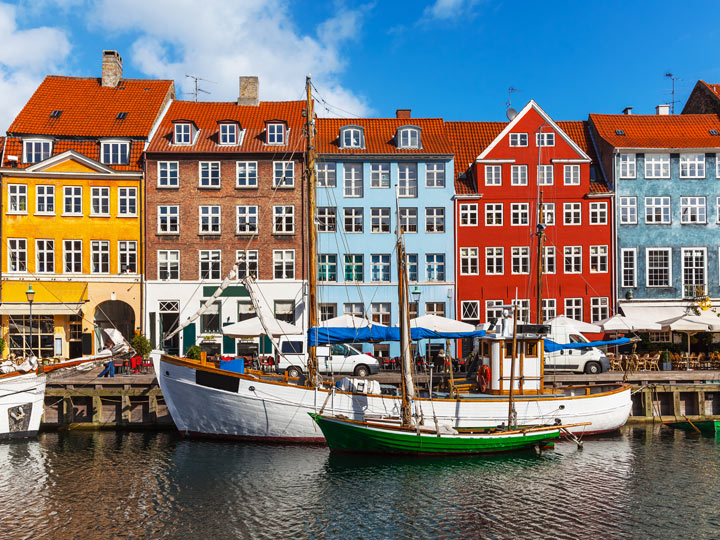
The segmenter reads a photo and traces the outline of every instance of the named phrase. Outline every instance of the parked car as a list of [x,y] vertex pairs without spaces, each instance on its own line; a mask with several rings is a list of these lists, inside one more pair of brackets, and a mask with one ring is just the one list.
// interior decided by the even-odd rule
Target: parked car
[[[341,344],[328,345],[330,356],[318,356],[319,366],[319,372],[327,374],[350,374],[360,377],[378,373],[380,368],[378,361],[370,355],[359,351],[350,345]],[[286,373],[291,377],[297,377],[307,372],[307,352],[306,341],[301,337],[288,336],[280,338],[280,351],[275,353],[275,363],[277,372]]]

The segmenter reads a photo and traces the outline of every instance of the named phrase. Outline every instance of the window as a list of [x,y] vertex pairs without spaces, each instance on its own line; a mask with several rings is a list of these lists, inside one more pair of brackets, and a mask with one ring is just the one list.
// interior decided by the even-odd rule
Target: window
[[445,215],[443,207],[430,207],[425,209],[426,217],[426,233],[445,233]]
[[267,144],[281,145],[285,145],[285,124],[281,123],[268,123],[267,126]]
[[609,317],[609,301],[608,297],[592,297],[591,300],[591,322],[594,323],[605,320]]
[[486,312],[486,320],[489,321],[493,319],[499,319],[503,317],[504,308],[503,307],[504,302],[501,300],[486,300],[485,306]]
[[[474,226],[478,224],[478,205],[475,203],[463,203],[459,205],[460,211],[460,226]],[[718,198],[718,204],[720,208],[720,198]]]
[[199,162],[199,187],[204,188],[221,188],[221,166],[220,162],[214,161],[212,162]]
[[160,161],[158,164],[158,187],[162,188],[165,187],[178,187],[179,183],[179,163],[175,161],[173,162],[166,162]]
[[460,275],[479,275],[479,251],[477,247],[466,247],[464,248],[460,248]]
[[536,146],[555,146],[555,132],[548,132],[546,133],[540,132],[536,134]]
[[25,140],[23,143],[23,163],[38,163],[50,157],[51,153],[51,142],[44,140]]
[[717,215],[716,222],[719,223],[720,223],[720,197],[717,197],[716,202],[716,217]]
[[63,269],[64,273],[82,273],[82,240],[63,240],[63,248],[64,264]]
[[649,179],[662,178],[670,178],[670,154],[645,154],[645,177]]
[[158,266],[158,279],[163,281],[172,280],[179,280],[179,250],[157,250]]
[[318,207],[318,213],[317,222],[318,232],[336,232],[336,207]]
[[118,216],[133,217],[137,216],[137,188],[133,187],[118,187]]
[[179,205],[160,205],[158,208],[158,234],[179,234]]
[[681,251],[683,279],[683,298],[696,298],[707,294],[706,267],[705,248],[682,248]]
[[236,234],[258,234],[258,206],[236,206]]
[[360,318],[364,318],[364,308],[362,303],[345,303],[343,307],[345,315],[349,315]]
[[273,210],[274,219],[273,234],[290,234],[294,233],[294,206],[274,206]]
[[344,257],[344,280],[347,282],[362,282],[364,278],[363,277],[364,272],[363,265],[363,255],[359,254],[346,254]]
[[110,264],[109,241],[91,241],[91,273],[109,273],[110,269]]
[[554,185],[554,172],[553,165],[538,165],[538,185]]
[[336,187],[336,163],[317,163],[316,167],[317,175],[317,187]]
[[520,185],[524,186],[528,184],[527,165],[511,165],[511,185]]
[[189,123],[176,123],[174,127],[174,144],[179,145],[187,145],[191,144],[192,140],[192,125]]
[[371,188],[390,188],[390,163],[374,163],[370,165]]
[[137,241],[118,241],[118,273],[123,274],[133,274],[137,273]]
[[27,213],[27,185],[23,184],[8,184],[9,209],[9,213],[20,213],[22,214]]
[[258,277],[258,250],[236,250],[236,259],[238,271],[237,272],[237,278],[242,279],[247,276],[252,276],[256,278]]
[[590,273],[608,273],[608,245],[596,245],[594,246],[590,246]]
[[529,224],[529,207],[528,203],[511,203],[511,225],[516,226],[521,226]]
[[408,277],[408,281],[418,282],[418,254],[406,254]]
[[671,223],[670,210],[670,197],[645,197],[645,222],[648,224],[667,224]]
[[564,304],[565,302],[565,316],[569,318],[581,321],[583,320],[583,313],[582,298],[566,298]]
[[445,254],[426,254],[426,281],[445,281]]
[[445,188],[445,163],[431,162],[426,164],[426,187],[431,188]]
[[646,255],[647,272],[646,287],[671,287],[671,248],[646,248]]
[[504,274],[504,247],[486,247],[486,275],[500,275]]
[[555,225],[555,203],[542,203],[543,216],[543,220],[544,224],[548,226]]
[[390,232],[390,208],[371,208],[371,233],[386,233]]
[[337,254],[319,254],[318,256],[319,268],[318,281],[323,282],[337,282]]
[[386,326],[390,326],[391,322],[391,303],[377,303],[373,302],[375,303],[371,303],[371,319],[372,321]]
[[111,142],[102,142],[101,148],[102,162],[104,164],[121,165],[125,165],[129,164],[129,142],[109,141]]
[[55,187],[51,185],[36,185],[36,214],[49,215],[55,215]]
[[43,358],[53,357],[55,353],[54,345],[55,331],[53,315],[33,315],[32,320],[27,315],[9,315],[8,320],[8,336],[9,340],[8,347],[10,353],[24,357],[31,351]]
[[523,147],[528,146],[528,133],[509,133],[509,145],[512,147]]
[[221,206],[199,206],[199,234],[220,234],[221,230]]
[[391,269],[390,256],[389,254],[373,254],[371,257],[371,282],[389,282]]
[[109,216],[110,210],[110,187],[91,187],[91,216]]
[[335,318],[337,315],[337,304],[333,303],[319,303],[320,315],[320,322]]
[[[256,188],[258,185],[257,180],[257,162],[236,162],[236,187],[241,188]],[[219,179],[218,180],[218,187],[220,186]]]
[[221,279],[221,250],[199,250],[199,279],[204,280],[208,279],[213,280],[217,280]]
[[238,301],[237,305],[238,307],[238,318],[237,316],[238,323],[255,317],[256,315],[255,309],[251,301]]
[[552,274],[556,273],[556,250],[555,246],[543,246],[543,274]]
[[82,215],[82,186],[64,186],[64,215]]
[[[221,301],[217,301],[210,304],[206,310],[200,317],[200,334],[217,333],[221,333]],[[201,306],[205,305],[208,299],[201,299]]]
[[503,223],[503,203],[486,203],[485,206],[485,226],[501,226]]
[[636,178],[636,158],[635,154],[620,154],[619,159],[620,172],[619,173],[619,178],[624,179],[632,179]]
[[418,230],[418,210],[419,209],[415,208],[404,207],[399,209],[399,213],[400,227],[403,233],[416,233]]
[[502,185],[502,169],[501,165],[485,165],[485,185],[490,186],[498,186]]
[[573,164],[571,165],[564,165],[564,185],[580,185],[580,165]]
[[470,323],[471,324],[475,324],[479,323],[480,315],[479,311],[480,305],[479,301],[475,300],[469,301],[461,301],[461,319]]
[[527,323],[530,319],[530,299],[518,299],[513,301],[513,303],[516,307],[518,313],[517,317],[519,322],[523,322]]
[[578,274],[582,272],[582,246],[564,246],[564,273],[569,274]]
[[551,298],[542,299],[543,320],[546,321],[555,318],[557,315],[557,304],[556,299]]
[[511,247],[511,274],[528,274],[530,262],[529,253],[529,247]]
[[236,145],[238,141],[237,136],[237,125],[233,123],[222,123],[219,127],[220,138],[219,141],[221,145]]
[[344,165],[344,196],[348,198],[358,198],[363,196],[363,179],[362,164],[346,163]]
[[10,272],[27,272],[27,239],[14,239],[12,238],[8,240],[9,266]]
[[564,213],[563,216],[565,225],[581,225],[581,203],[564,203],[563,206]]
[[593,225],[607,225],[607,202],[589,202],[590,224]]
[[344,218],[344,232],[349,233],[363,233],[363,208],[343,208]]
[[398,165],[399,173],[399,197],[414,198],[418,196],[417,173],[417,165],[413,163],[402,163]]
[[290,161],[285,161],[277,162],[277,161],[273,163],[274,168],[273,187],[294,187],[294,162]]
[[36,273],[54,273],[54,240],[36,240]]
[[706,201],[705,197],[694,196],[692,197],[681,197],[680,201],[681,209],[681,223],[685,224],[698,223],[706,224]]
[[399,148],[420,148],[420,132],[419,128],[409,127],[398,129],[398,135],[397,139]]
[[619,197],[619,202],[620,224],[637,224],[637,197]]
[[621,271],[622,287],[636,287],[636,274],[637,270],[636,253],[636,248],[623,248],[621,251]]
[[705,154],[680,154],[679,164],[680,166],[680,178],[705,178]]
[[363,147],[363,134],[361,128],[353,127],[346,127],[341,129],[340,136],[341,148],[359,148]]
[[649,332],[649,342],[654,343],[671,343],[671,331],[664,332],[660,331],[658,332]]
[[274,272],[274,279],[295,279],[295,250],[273,250]]

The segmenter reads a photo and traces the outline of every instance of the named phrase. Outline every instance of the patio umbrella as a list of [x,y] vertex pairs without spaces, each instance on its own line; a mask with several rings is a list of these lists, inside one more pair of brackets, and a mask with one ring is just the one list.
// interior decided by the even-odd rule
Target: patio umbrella
[[[227,336],[234,337],[256,337],[267,333],[260,321],[258,317],[248,319],[222,327],[222,333]],[[304,332],[299,328],[292,324],[269,317],[265,317],[264,319],[270,333],[273,337],[277,337],[287,335],[300,335]]]
[[367,320],[369,319],[354,316],[349,314],[346,314],[326,320],[319,323],[319,326],[324,327],[355,328],[362,328],[370,326],[375,326],[384,327],[385,325],[375,322]]
[[546,321],[546,324],[553,326],[560,326],[569,327],[578,331],[581,333],[598,333],[602,332],[601,327],[595,324],[592,324],[577,320],[562,315]]
[[475,330],[475,326],[470,324],[440,316],[431,314],[421,316],[410,320],[410,324],[411,328],[423,328],[438,332],[471,332]]
[[610,332],[635,331],[658,331],[662,329],[662,325],[655,322],[636,319],[617,314],[599,322],[596,324],[601,327],[603,331]]
[[690,353],[690,340],[691,336],[699,332],[707,332],[712,330],[712,325],[702,322],[698,322],[697,317],[686,315],[682,315],[658,322],[662,327],[662,331],[666,331],[681,332],[686,334],[688,339],[688,356]]

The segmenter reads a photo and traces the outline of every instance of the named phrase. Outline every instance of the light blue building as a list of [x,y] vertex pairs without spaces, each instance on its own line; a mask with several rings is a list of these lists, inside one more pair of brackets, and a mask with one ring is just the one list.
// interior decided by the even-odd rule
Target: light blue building
[[[411,305],[411,316],[433,314],[455,318],[454,195],[453,154],[441,119],[415,119],[409,117],[409,111],[399,111],[397,119],[318,119],[318,175],[317,208],[319,275],[318,300],[323,320],[346,314],[365,317],[388,326],[398,324],[397,262],[395,248],[398,219],[405,233],[405,242],[409,263],[411,297],[419,300]],[[399,343],[363,345],[364,350],[380,357],[399,357]],[[428,344],[421,343],[418,353],[425,354]]]

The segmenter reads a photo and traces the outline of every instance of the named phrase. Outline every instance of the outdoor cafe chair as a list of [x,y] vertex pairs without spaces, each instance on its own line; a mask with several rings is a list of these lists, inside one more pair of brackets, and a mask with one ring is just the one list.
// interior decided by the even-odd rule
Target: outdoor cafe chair
[[658,371],[660,370],[659,366],[660,354],[655,354],[647,360],[646,365],[647,365],[647,369],[650,370]]

